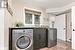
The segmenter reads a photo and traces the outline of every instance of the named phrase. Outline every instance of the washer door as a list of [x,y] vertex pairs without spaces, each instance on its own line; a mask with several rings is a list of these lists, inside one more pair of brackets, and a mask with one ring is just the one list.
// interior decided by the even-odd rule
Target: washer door
[[27,36],[22,36],[18,38],[16,42],[17,47],[20,49],[24,49],[28,47],[30,45],[31,41],[29,37]]

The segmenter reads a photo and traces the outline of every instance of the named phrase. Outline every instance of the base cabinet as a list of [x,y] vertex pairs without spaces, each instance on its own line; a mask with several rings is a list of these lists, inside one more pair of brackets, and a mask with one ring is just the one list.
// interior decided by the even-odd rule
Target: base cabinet
[[55,28],[52,28],[48,29],[48,46],[49,48],[54,46],[57,45],[57,29]]
[[43,28],[38,28],[40,29],[34,29],[33,36],[33,46],[34,50],[35,50],[49,46],[47,45],[48,41],[48,37],[47,39],[48,36],[47,33],[47,29]]

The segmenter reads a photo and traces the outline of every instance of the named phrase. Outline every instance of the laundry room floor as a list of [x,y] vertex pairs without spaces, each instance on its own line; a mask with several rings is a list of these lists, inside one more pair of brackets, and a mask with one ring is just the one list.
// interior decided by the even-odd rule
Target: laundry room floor
[[67,42],[64,42],[60,40],[58,40],[57,45],[53,47],[49,48],[43,48],[38,50],[72,50],[71,47],[71,43]]

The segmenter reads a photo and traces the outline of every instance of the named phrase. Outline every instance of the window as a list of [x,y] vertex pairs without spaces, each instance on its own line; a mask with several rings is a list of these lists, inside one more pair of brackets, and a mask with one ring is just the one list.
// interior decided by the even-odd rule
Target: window
[[26,14],[25,19],[25,23],[28,24],[32,24],[32,14],[26,13],[25,16]]
[[34,23],[36,24],[40,24],[40,15],[34,15],[35,20]]
[[40,18],[41,12],[39,12],[31,10],[25,9],[25,24],[40,24]]

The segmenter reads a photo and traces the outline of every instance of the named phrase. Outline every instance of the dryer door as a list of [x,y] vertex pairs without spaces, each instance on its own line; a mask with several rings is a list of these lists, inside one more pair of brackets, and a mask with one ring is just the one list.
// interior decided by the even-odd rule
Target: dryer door
[[22,36],[18,38],[16,42],[16,46],[20,49],[24,49],[28,47],[30,45],[31,41],[29,37],[27,36]]

